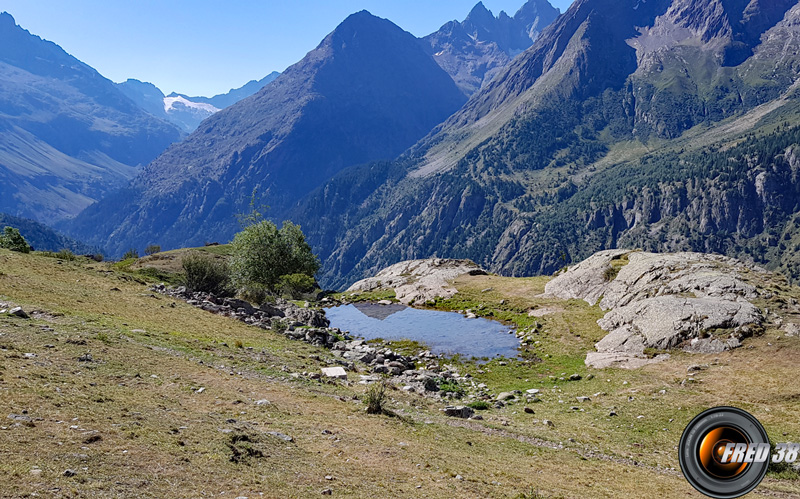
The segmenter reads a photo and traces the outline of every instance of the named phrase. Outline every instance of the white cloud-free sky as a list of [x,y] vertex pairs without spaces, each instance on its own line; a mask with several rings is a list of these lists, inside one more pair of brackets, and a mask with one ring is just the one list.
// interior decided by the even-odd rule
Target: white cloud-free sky
[[[15,17],[17,24],[43,38],[54,42],[113,81],[133,78],[154,83],[167,94],[174,91],[191,95],[210,96],[240,86],[250,80],[259,79],[274,70],[281,71],[299,60],[350,14],[365,9],[378,16],[387,18],[416,36],[428,35],[449,20],[462,20],[478,0],[454,0],[440,1],[418,0],[232,0],[224,2],[216,0],[69,0],[3,0],[0,7]],[[496,15],[503,9],[512,16],[525,0],[484,0],[483,4]],[[564,13],[573,0],[549,0]]]

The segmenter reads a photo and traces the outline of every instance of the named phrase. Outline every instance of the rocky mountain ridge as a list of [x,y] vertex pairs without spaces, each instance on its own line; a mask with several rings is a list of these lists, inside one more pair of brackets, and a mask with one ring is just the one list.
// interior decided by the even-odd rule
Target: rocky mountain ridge
[[422,38],[422,42],[426,45],[434,59],[454,80],[459,87],[468,96],[473,94],[489,81],[518,54],[528,48],[538,37],[542,30],[561,13],[545,0],[529,0],[511,17],[503,11],[496,17],[479,1],[462,22],[454,21],[448,22],[435,32]]
[[49,222],[74,215],[105,194],[122,186],[134,176],[139,166],[147,163],[182,135],[176,127],[143,111],[117,89],[113,83],[54,43],[41,39],[19,26],[9,13],[0,13],[0,129],[2,133],[0,144],[0,211]]
[[166,249],[216,240],[228,240],[239,227],[235,215],[250,211],[252,199],[257,207],[269,205],[268,217],[282,220],[289,205],[349,165],[395,157],[462,105],[465,99],[448,75],[423,51],[417,39],[390,22],[363,11],[347,18],[309,54],[256,94],[208,118],[201,127],[181,143],[170,148],[147,167],[128,188],[83,212],[69,227],[73,233],[105,245],[115,256],[130,247],[157,241]]
[[[384,181],[369,175],[369,187],[354,189],[356,169],[332,180],[298,205],[291,217],[301,223],[324,260],[323,281],[335,285],[347,285],[396,261],[440,255],[471,259],[486,269],[510,275],[549,273],[600,250],[626,244],[651,250],[719,252],[781,268],[795,265],[794,250],[783,255],[758,240],[787,238],[784,246],[794,248],[792,217],[797,208],[791,201],[796,185],[784,162],[796,138],[793,130],[776,126],[798,117],[797,93],[792,84],[797,80],[799,5],[703,0],[687,10],[684,2],[663,0],[651,2],[580,0],[543,32],[535,43],[434,132],[414,146],[395,168],[386,168]],[[750,56],[734,67],[727,47],[740,47],[747,39]],[[650,203],[654,195],[662,205],[644,213],[637,208]],[[327,210],[322,203],[323,196],[329,206],[354,206],[346,212]],[[762,183],[777,174],[782,181]],[[721,216],[725,224],[707,223]]]
[[168,121],[179,127],[188,134],[194,131],[204,119],[221,110],[253,94],[278,77],[280,73],[274,71],[260,80],[252,80],[240,87],[223,94],[219,94],[212,97],[190,96],[174,92],[166,95],[154,84],[133,79],[129,79],[117,85],[120,90],[143,109],[157,117]]

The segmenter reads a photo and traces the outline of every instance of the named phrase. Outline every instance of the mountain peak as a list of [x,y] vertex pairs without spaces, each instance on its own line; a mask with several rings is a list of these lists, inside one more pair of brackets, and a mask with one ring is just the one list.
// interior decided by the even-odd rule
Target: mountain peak
[[354,13],[350,15],[341,22],[336,28],[344,27],[349,25],[365,23],[377,21],[383,19],[370,13],[368,10],[365,9]]
[[0,13],[0,28],[11,27],[15,27],[16,25],[15,19],[13,17],[10,13],[4,11]]
[[536,19],[536,17],[544,17],[549,19],[548,23],[550,22],[561,13],[559,9],[554,7],[546,0],[529,0],[514,14],[514,19],[520,21],[525,21],[530,22]]
[[480,0],[473,8],[465,19],[465,22],[470,22],[476,25],[484,26],[485,27],[494,23],[496,19],[492,13],[485,7]]

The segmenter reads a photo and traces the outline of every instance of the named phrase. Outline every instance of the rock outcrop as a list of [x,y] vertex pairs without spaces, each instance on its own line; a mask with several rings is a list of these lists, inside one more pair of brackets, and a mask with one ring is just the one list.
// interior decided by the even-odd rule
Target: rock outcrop
[[411,305],[416,302],[421,303],[441,297],[450,298],[456,293],[456,289],[451,285],[452,281],[462,275],[485,275],[486,271],[470,260],[444,259],[428,259],[404,261],[388,267],[382,270],[373,277],[361,280],[352,285],[346,292],[355,293],[394,289],[397,300],[407,305]]
[[759,288],[753,284],[753,276],[767,275],[766,270],[726,257],[697,253],[660,254],[622,250],[610,250],[597,253],[550,281],[544,289],[547,295],[568,299],[583,299],[592,305],[598,303],[602,309],[608,311],[598,324],[610,333],[595,345],[598,352],[589,352],[586,365],[601,368],[613,365],[632,368],[669,358],[667,353],[650,358],[645,355],[645,348],[664,350],[678,348],[697,353],[715,353],[740,346],[740,340],[761,329],[764,319],[760,310],[750,301],[762,295]]

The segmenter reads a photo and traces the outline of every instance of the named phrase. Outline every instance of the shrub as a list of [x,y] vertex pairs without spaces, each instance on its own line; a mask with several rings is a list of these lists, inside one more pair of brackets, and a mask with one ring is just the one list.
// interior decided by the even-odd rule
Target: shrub
[[303,293],[308,293],[314,290],[316,286],[316,282],[314,278],[305,274],[288,274],[280,277],[280,288],[282,292],[289,295],[295,299],[299,299]]
[[61,249],[60,251],[55,254],[56,258],[63,260],[70,261],[74,261],[78,258],[77,257],[71,250],[67,249]]
[[139,258],[139,254],[137,249],[133,248],[131,248],[123,255],[122,260],[134,259],[138,259]]
[[453,394],[455,397],[459,398],[463,397],[466,393],[463,387],[460,386],[457,382],[453,381],[439,381],[439,387],[440,391],[444,393],[448,392]]
[[469,407],[476,410],[486,410],[490,409],[491,405],[487,402],[482,400],[472,402],[468,404],[468,408]]
[[161,246],[159,245],[151,244],[153,245],[148,245],[145,249],[145,254],[148,256],[161,252]]
[[186,255],[182,258],[182,267],[185,274],[185,286],[191,291],[197,291],[210,293],[221,296],[230,295],[230,276],[228,267],[225,262],[217,259],[210,255],[206,255],[201,253],[194,252]]
[[18,229],[12,227],[6,226],[2,235],[0,235],[0,247],[23,253],[30,253],[31,247],[20,233]]
[[368,387],[364,397],[364,402],[366,405],[366,412],[369,414],[383,414],[387,411],[384,405],[386,397],[386,380],[382,380],[379,382],[375,382]]
[[[274,293],[278,290],[281,284],[281,277],[296,274],[303,274],[312,278],[319,268],[319,262],[306,241],[300,227],[285,221],[280,231],[273,222],[262,220],[246,227],[235,236],[232,243],[231,270],[232,281],[237,290],[242,290],[255,287]],[[297,283],[297,279],[292,280]]]

